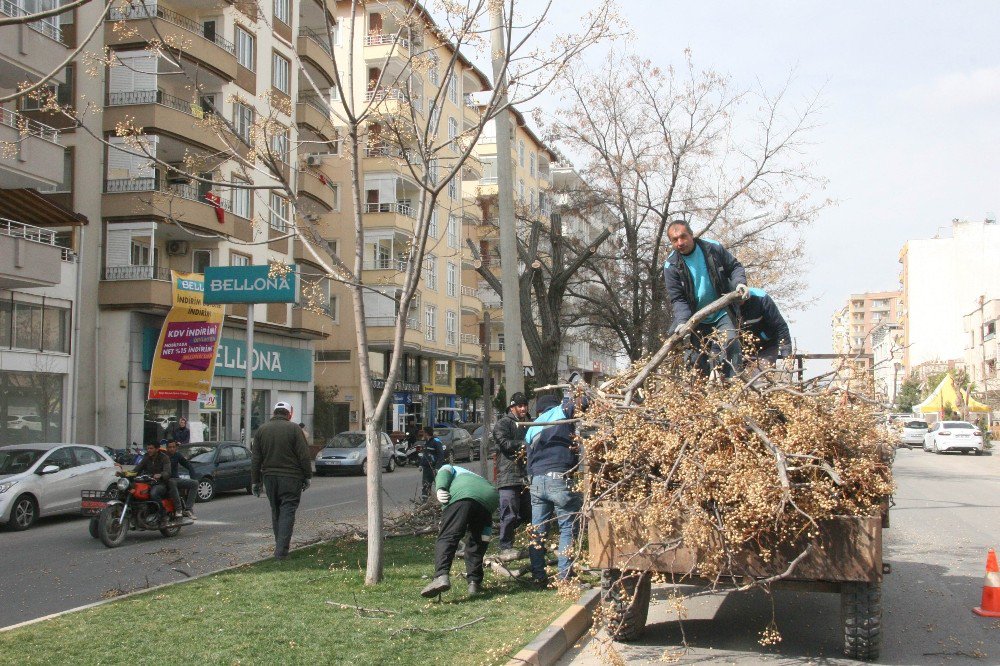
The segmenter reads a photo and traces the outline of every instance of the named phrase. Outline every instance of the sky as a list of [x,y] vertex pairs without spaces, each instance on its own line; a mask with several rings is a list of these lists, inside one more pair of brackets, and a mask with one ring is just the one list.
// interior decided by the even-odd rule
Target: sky
[[[790,98],[794,103],[818,95],[822,108],[817,129],[810,136],[809,158],[815,173],[829,180],[824,196],[836,200],[804,234],[808,261],[806,272],[808,308],[785,312],[800,352],[831,352],[831,316],[853,293],[899,289],[899,252],[906,240],[948,235],[952,218],[979,220],[1000,211],[1000,1],[928,1],[842,0],[836,3],[807,0],[619,0],[618,7],[632,29],[628,48],[659,66],[681,65],[685,48],[690,48],[696,65],[728,74],[740,88],[760,84],[775,91],[792,75]],[[583,12],[596,4],[596,0],[555,0],[551,30],[573,30]],[[606,49],[595,49],[584,56],[588,66],[601,62]]]

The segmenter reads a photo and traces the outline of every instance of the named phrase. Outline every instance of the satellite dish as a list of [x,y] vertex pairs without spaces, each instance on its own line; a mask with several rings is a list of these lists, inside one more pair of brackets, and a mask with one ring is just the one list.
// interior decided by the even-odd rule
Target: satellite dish
[[995,224],[997,220],[995,212],[991,211],[987,211],[985,219],[985,224]]

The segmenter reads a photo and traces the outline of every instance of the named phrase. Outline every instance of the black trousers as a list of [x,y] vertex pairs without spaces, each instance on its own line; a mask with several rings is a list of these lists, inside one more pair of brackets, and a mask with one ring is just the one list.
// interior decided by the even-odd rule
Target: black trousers
[[498,539],[500,550],[513,548],[514,544],[515,532],[518,526],[531,522],[531,499],[528,487],[521,485],[499,488],[499,513],[500,523]]
[[263,480],[272,515],[272,527],[275,539],[275,555],[282,556],[288,554],[295,521],[295,515],[301,498],[303,479],[295,477],[274,475],[264,475]]
[[444,508],[442,515],[440,529],[435,548],[435,577],[449,574],[457,547],[463,536],[468,532],[469,536],[466,543],[465,556],[467,578],[469,582],[483,582],[483,562],[488,543],[482,540],[482,531],[492,522],[492,516],[481,504],[471,499],[462,499],[454,502]]

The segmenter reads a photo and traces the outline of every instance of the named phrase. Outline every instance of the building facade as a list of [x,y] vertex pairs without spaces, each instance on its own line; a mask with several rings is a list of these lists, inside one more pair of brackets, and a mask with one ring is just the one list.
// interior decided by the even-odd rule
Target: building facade
[[902,382],[905,377],[903,365],[902,326],[895,322],[886,320],[876,325],[871,331],[872,361],[872,371],[874,378],[874,387],[877,395],[888,405],[894,404]]
[[966,334],[965,367],[975,387],[975,391],[981,401],[995,407],[1000,399],[1000,378],[997,373],[997,365],[1000,354],[1000,344],[997,337],[997,326],[1000,321],[1000,299],[987,300],[983,297],[977,308],[964,316],[964,327]]

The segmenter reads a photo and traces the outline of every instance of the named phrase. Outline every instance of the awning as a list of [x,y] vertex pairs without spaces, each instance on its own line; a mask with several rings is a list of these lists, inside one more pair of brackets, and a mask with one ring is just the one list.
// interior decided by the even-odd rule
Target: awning
[[941,413],[951,410],[962,413],[974,412],[985,413],[990,412],[990,408],[970,397],[968,388],[963,392],[956,389],[951,375],[946,375],[930,396],[921,403],[913,407],[913,411],[917,413]]
[[33,189],[20,188],[16,189],[0,189],[0,217],[39,227],[53,227],[76,226],[88,224],[88,218],[84,215],[72,212],[51,201]]

